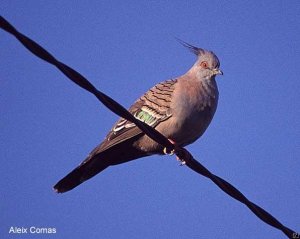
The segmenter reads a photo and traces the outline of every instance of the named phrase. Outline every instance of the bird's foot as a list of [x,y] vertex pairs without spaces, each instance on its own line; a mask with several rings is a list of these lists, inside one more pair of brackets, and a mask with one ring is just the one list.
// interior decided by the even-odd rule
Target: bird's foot
[[172,151],[168,152],[167,148],[164,148],[163,151],[165,154],[172,155],[176,154],[176,158],[179,162],[180,160],[180,166],[182,166],[186,164],[185,160],[183,160],[191,157],[191,156],[189,152],[185,149],[178,146],[176,144],[173,140],[169,139],[168,140],[175,146],[174,149]]
[[180,162],[179,166],[183,166],[186,165],[186,161],[182,159],[180,159],[177,155],[176,159],[178,159],[176,160]]
[[177,156],[176,158],[179,162],[180,160],[180,166],[182,166],[186,164],[186,161],[184,160],[190,159],[192,157],[190,153],[184,148],[178,147],[176,150],[176,154]]
[[176,144],[173,140],[169,139],[168,139],[175,147],[173,150],[169,151],[168,150],[166,147],[163,149],[164,154],[169,155],[171,156],[175,154],[176,150]]
[[163,150],[164,154],[172,156],[173,154],[174,156],[175,150],[176,149],[174,149],[170,151],[167,151],[169,150],[165,147]]

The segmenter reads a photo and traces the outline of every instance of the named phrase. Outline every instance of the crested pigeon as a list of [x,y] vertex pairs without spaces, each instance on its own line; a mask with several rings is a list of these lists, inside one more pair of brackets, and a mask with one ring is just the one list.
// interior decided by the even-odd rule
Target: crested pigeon
[[[129,112],[136,118],[153,127],[178,146],[182,147],[192,143],[202,135],[210,123],[216,110],[218,99],[218,90],[215,78],[216,75],[221,75],[224,73],[219,69],[220,65],[219,59],[213,52],[193,46],[185,42],[179,41],[198,57],[195,63],[184,75],[179,77],[159,83],[149,90],[141,97],[129,108]],[[53,187],[56,192],[61,193],[71,190],[110,166],[119,164],[143,157],[155,154],[164,154],[163,146],[154,141],[144,134],[135,124],[128,121],[126,119],[120,118],[113,127],[101,144],[95,148],[81,164],[62,179]]]

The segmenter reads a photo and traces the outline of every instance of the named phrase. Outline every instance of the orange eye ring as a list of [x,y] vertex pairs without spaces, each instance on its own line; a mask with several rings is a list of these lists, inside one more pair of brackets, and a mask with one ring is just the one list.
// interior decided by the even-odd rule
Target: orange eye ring
[[202,61],[200,64],[201,67],[206,69],[207,67],[208,69],[208,65],[207,61]]

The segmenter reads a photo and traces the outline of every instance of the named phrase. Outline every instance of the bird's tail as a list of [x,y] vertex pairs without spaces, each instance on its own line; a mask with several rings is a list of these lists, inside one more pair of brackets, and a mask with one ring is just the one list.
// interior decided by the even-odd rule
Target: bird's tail
[[62,179],[52,188],[58,193],[63,193],[73,189],[85,181],[89,179],[102,171],[108,167],[114,165],[130,161],[134,159],[146,156],[145,152],[139,150],[131,145],[124,142],[101,152],[101,145],[94,149],[91,153],[81,164]]
[[101,154],[94,156],[90,158],[89,157],[84,161],[76,168],[59,181],[53,188],[58,193],[63,193],[73,189],[85,181],[89,179],[99,173],[105,169],[109,166],[109,163],[105,159],[101,157]]

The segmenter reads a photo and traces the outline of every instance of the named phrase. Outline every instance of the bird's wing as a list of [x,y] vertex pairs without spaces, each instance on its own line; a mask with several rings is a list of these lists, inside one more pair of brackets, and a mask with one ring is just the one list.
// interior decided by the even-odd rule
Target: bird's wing
[[[132,143],[138,138],[142,136],[143,132],[133,123],[121,118],[114,126],[101,144],[95,148],[81,164],[62,179],[54,186],[55,190],[60,193],[68,191],[79,185],[111,165],[132,160],[146,155],[142,152],[133,147]],[[170,109],[172,94],[174,90],[177,80],[170,80],[158,84],[152,88],[134,103],[129,110],[134,117],[153,127],[155,127],[161,122],[166,120],[172,116],[172,113]]]
[[[141,97],[130,107],[129,112],[134,115],[134,117],[140,120],[153,127],[155,127],[161,122],[166,120],[172,116],[172,113],[170,107],[171,102],[172,94],[174,90],[177,79],[172,79],[160,83],[156,85],[147,92]],[[97,154],[120,143],[132,138],[138,135],[142,135],[143,133],[135,124],[121,117],[114,126],[106,137],[102,144],[101,144],[90,153],[93,155]]]

